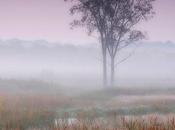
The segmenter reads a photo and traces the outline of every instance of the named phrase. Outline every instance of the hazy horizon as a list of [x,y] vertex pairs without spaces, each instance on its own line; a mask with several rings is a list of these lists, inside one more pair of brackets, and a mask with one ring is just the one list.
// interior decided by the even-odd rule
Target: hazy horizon
[[[102,66],[100,45],[95,43],[74,45],[75,44],[65,44],[51,43],[43,40],[31,41],[27,41],[16,39],[12,39],[10,40],[0,40],[0,62],[1,66],[0,71],[0,78],[4,79],[15,79],[22,80],[39,79],[47,81],[51,81],[56,82],[62,84],[73,85],[73,86],[84,83],[91,85],[101,85],[101,72]],[[132,53],[132,56],[127,60],[120,64],[116,66],[116,81],[118,85],[133,86],[143,86],[147,84],[154,86],[162,86],[167,85],[171,86],[175,85],[174,78],[174,71],[175,62],[172,60],[175,55],[175,43],[168,41],[170,42],[141,42],[134,45],[130,46],[121,52],[121,53],[117,58],[118,62]],[[108,61],[108,66],[110,63]]]

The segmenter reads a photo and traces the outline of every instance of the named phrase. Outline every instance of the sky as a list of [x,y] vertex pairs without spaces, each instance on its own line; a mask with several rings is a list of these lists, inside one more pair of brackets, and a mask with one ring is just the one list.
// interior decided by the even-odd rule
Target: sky
[[[47,40],[52,42],[71,43],[75,44],[80,43],[97,42],[97,38],[87,36],[86,29],[77,29],[71,30],[69,25],[73,18],[69,13],[70,4],[63,1],[65,0],[0,0],[0,39],[12,39],[14,38],[26,40],[42,40],[40,39]],[[142,31],[147,32],[149,41],[171,41],[175,42],[175,28],[174,30],[175,24],[175,0],[157,0],[154,5],[156,13],[155,17],[151,20],[143,23],[138,26]]]

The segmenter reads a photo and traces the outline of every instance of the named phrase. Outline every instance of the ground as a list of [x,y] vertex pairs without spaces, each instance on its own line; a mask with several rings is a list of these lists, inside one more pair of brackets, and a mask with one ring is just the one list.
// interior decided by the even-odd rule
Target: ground
[[[69,125],[71,120],[73,122],[81,121],[78,123],[82,124],[81,120],[85,123],[89,123],[93,126],[96,125],[97,121],[102,123],[101,120],[112,123],[113,125],[107,127],[115,126],[119,127],[123,126],[132,125],[132,123],[139,119],[139,122],[135,122],[140,124],[144,120],[151,121],[157,123],[162,121],[168,123],[169,119],[171,119],[171,125],[175,124],[173,121],[174,120],[173,116],[175,112],[175,89],[166,87],[167,88],[148,87],[144,89],[132,87],[133,88],[124,88],[120,87],[109,89],[89,89],[77,88],[71,91],[68,88],[66,89],[57,84],[53,84],[42,81],[31,81],[5,80],[1,80],[0,83],[0,125],[1,129],[4,128],[8,129],[13,128],[26,129],[28,128],[55,127],[55,121],[62,120],[61,126],[65,120],[64,125]],[[159,122],[158,120],[154,117],[159,117]],[[130,122],[131,118],[133,121]],[[69,122],[68,124],[65,122]],[[57,126],[58,128],[58,121]]]

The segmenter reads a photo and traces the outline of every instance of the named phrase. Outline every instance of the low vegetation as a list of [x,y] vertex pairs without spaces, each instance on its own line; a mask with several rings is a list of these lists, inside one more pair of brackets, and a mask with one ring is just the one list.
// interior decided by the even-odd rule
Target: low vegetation
[[[35,81],[31,83],[30,81],[0,81],[1,86],[7,86],[1,88],[0,95],[0,130],[104,130],[171,130],[175,130],[175,116],[173,116],[175,111],[175,107],[174,103],[175,99],[174,94],[175,90],[171,88],[172,89],[162,89],[156,90],[150,89],[144,90],[132,88],[128,89],[124,89],[118,88],[111,91],[103,90],[96,90],[80,91],[80,89],[76,92],[75,90],[70,93],[59,87],[54,85],[46,84],[40,81]],[[43,84],[45,84],[44,89],[42,89]],[[15,89],[12,92],[11,88]],[[32,89],[29,87],[32,86]],[[11,84],[7,84],[11,82]]]

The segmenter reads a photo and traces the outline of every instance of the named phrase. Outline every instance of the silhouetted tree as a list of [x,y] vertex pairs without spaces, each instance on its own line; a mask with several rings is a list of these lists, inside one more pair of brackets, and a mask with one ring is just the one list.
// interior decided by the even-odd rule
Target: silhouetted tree
[[107,48],[110,56],[111,62],[111,85],[112,87],[114,83],[115,67],[115,58],[119,51],[124,48],[133,43],[143,38],[144,38],[144,34],[140,31],[139,30],[135,30],[135,25],[142,21],[147,20],[152,17],[154,13],[152,4],[154,0],[106,0],[108,1],[106,7],[108,11],[109,9],[109,15],[105,16],[107,17],[107,37],[108,44],[107,42]]
[[[106,0],[71,0],[71,1],[75,2],[71,9],[70,10],[71,14],[80,13],[81,13],[81,17],[79,20],[75,20],[72,22],[72,26],[86,26],[88,29],[90,35],[93,31],[97,31],[98,32],[101,45],[102,49],[103,63],[103,83],[105,87],[107,84],[107,47],[106,30],[107,30],[105,24],[106,26],[106,18],[105,18],[107,14],[106,14],[105,10],[106,10],[105,6]],[[64,0],[66,1],[68,0]]]
[[144,36],[141,31],[138,31],[133,29],[136,24],[143,20],[145,20],[149,18],[153,13],[152,9],[153,11],[152,2],[155,0],[70,0],[73,4],[72,8],[70,10],[71,14],[73,14],[80,13],[81,15],[80,19],[72,21],[72,26],[86,26],[88,29],[90,35],[94,31],[98,32],[100,41],[102,47],[103,65],[103,82],[106,87],[107,83],[107,53],[108,51],[110,56],[111,62],[111,86],[113,85],[115,72],[114,68],[115,66],[115,57],[118,51],[127,46],[135,41],[140,39],[144,37]]

